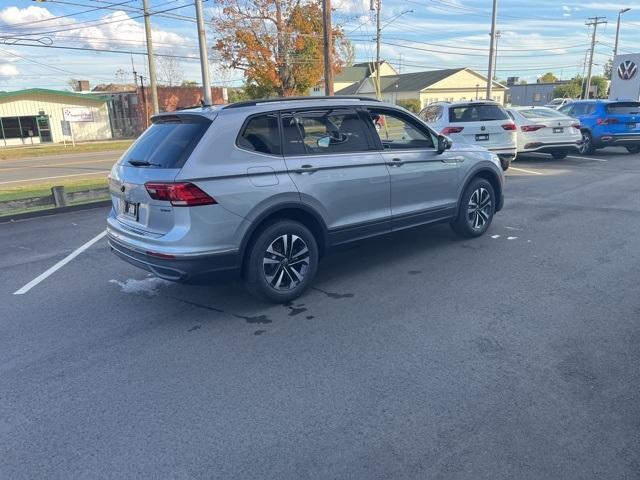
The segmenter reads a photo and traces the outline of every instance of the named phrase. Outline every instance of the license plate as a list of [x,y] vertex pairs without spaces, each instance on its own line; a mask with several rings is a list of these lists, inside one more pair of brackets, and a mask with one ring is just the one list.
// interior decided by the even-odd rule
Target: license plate
[[557,128],[553,128],[553,133],[563,133],[563,127],[555,127]]
[[476,134],[475,136],[475,140],[478,141],[488,141],[489,139],[489,134]]
[[138,215],[139,205],[138,203],[126,202],[125,200],[124,207],[124,214],[130,217],[131,217],[137,221],[138,219]]

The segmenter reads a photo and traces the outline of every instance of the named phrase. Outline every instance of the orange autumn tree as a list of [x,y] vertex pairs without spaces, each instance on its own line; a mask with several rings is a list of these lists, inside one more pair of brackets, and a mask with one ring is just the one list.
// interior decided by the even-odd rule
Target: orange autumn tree
[[[214,48],[218,52],[225,67],[244,71],[247,94],[254,98],[281,96],[301,95],[323,78],[323,34],[321,1],[317,0],[216,0],[221,8],[220,14],[211,20],[216,41]],[[333,27],[334,43],[333,47],[334,71],[339,72],[344,62],[340,55],[344,43],[348,42],[340,29]]]

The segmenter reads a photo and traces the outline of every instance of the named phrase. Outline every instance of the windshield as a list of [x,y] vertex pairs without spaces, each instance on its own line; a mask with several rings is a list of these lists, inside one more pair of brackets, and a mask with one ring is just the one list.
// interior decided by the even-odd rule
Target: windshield
[[449,120],[452,122],[470,122],[481,121],[504,120],[508,119],[508,116],[505,110],[499,105],[487,104],[471,104],[460,106],[450,107],[449,112]]
[[122,157],[119,164],[160,168],[181,168],[211,123],[209,119],[198,116],[177,116],[159,117],[150,128],[148,128]]

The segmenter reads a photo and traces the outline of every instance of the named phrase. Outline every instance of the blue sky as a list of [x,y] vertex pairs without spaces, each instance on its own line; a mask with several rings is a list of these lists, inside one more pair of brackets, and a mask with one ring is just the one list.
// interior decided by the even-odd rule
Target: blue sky
[[[70,77],[90,80],[92,85],[114,82],[122,78],[131,82],[132,58],[136,70],[146,76],[146,57],[134,53],[144,51],[144,32],[139,0],[65,0],[44,2],[0,0],[0,91],[32,87],[65,88]],[[622,18],[620,54],[640,50],[640,4],[633,1],[607,1],[500,0],[498,19],[499,39],[498,77],[517,76],[532,81],[549,70],[566,79],[582,72],[585,55],[591,37],[584,20],[595,15],[606,16],[609,24],[599,27],[594,72],[599,74],[613,48],[617,12],[624,7],[633,7]],[[466,66],[486,74],[492,0],[382,0],[382,57],[404,72]],[[185,80],[200,80],[193,6],[186,0],[151,0],[152,10],[165,11],[165,16],[152,16],[156,53],[180,56],[179,65]],[[356,61],[371,61],[375,56],[374,34],[374,18],[369,10],[369,0],[333,0],[335,23],[341,25],[356,47]],[[212,67],[212,83],[230,86],[240,84],[242,72],[222,69],[214,63]],[[49,42],[56,47],[86,48],[132,52],[127,54],[27,46]],[[210,0],[205,3],[209,17],[217,10]],[[124,70],[124,76],[115,76],[119,69]]]

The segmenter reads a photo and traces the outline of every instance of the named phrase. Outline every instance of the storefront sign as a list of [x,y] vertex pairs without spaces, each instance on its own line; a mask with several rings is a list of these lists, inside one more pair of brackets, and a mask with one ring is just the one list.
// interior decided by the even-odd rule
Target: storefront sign
[[91,108],[79,107],[69,107],[63,109],[63,115],[65,121],[74,122],[94,122],[92,109]]

